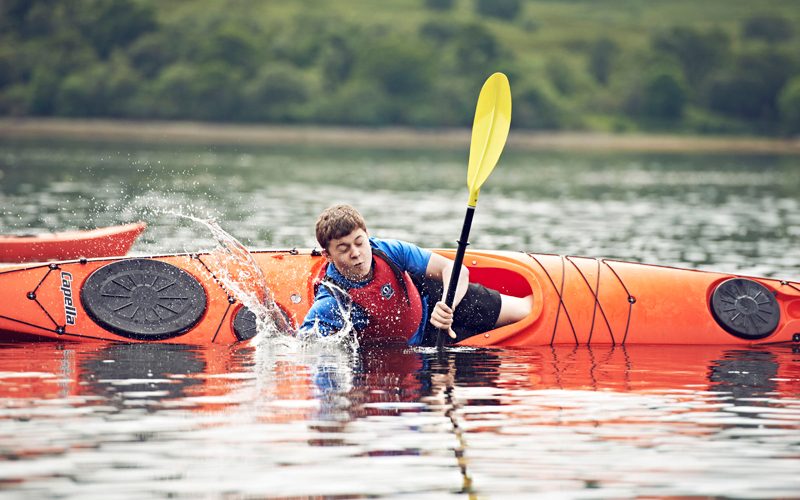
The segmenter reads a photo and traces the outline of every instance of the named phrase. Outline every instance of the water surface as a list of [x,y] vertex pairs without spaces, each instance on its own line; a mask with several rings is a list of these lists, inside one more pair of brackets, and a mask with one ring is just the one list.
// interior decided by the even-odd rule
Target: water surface
[[[257,345],[213,346],[30,343],[0,345],[0,498],[532,498],[630,498],[669,497],[800,498],[800,354],[795,347],[542,347],[527,349],[451,349],[444,353],[398,345],[360,348],[267,341]],[[466,152],[281,148],[243,148],[0,142],[0,230],[9,233],[107,225],[142,219],[151,226],[132,250],[138,255],[209,249],[215,241],[196,224],[172,213],[211,217],[250,247],[312,247],[316,213],[333,202],[353,203],[367,216],[373,234],[408,239],[427,247],[454,246],[466,200]],[[473,247],[612,257],[662,264],[799,279],[800,165],[796,156],[765,156],[527,153],[508,151],[483,189],[471,239]]]

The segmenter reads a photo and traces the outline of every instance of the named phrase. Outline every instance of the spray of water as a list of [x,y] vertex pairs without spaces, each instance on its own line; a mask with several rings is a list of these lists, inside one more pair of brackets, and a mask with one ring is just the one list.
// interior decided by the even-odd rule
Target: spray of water
[[344,325],[340,331],[327,335],[322,335],[317,324],[310,330],[295,330],[274,300],[262,271],[244,245],[220,227],[216,221],[170,211],[169,214],[198,223],[208,230],[217,242],[217,246],[203,257],[203,261],[223,287],[246,307],[255,314],[258,333],[249,343],[255,347],[267,343],[282,346],[291,350],[298,348],[307,349],[311,346],[323,346],[328,345],[343,346],[353,352],[359,347],[356,336],[352,335],[353,327],[351,319],[352,301],[348,293],[334,284],[325,282],[320,285],[327,287],[336,300]]
[[295,333],[287,319],[275,302],[262,271],[246,248],[238,240],[221,228],[216,221],[195,217],[190,215],[173,213],[173,215],[199,223],[207,229],[218,243],[216,247],[203,257],[203,261],[223,287],[254,314],[259,334],[270,337]]

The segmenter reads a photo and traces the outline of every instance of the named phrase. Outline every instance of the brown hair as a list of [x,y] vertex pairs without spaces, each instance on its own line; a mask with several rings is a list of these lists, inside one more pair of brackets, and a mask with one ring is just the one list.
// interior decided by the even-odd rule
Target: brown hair
[[346,236],[358,228],[367,231],[366,224],[360,213],[353,207],[349,205],[335,205],[325,209],[320,215],[316,223],[316,237],[318,242],[323,249],[327,251],[331,241]]

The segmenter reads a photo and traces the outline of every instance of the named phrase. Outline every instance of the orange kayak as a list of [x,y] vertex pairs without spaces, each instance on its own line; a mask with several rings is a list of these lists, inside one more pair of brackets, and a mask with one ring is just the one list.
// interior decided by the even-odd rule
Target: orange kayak
[[[593,258],[494,251],[470,251],[463,262],[470,268],[470,279],[510,295],[535,297],[532,313],[519,322],[464,340],[461,344],[476,346],[523,346],[557,344],[687,344],[746,345],[800,341],[800,282],[750,277]],[[182,254],[139,258],[108,258],[16,266],[0,271],[0,340],[58,339],[76,341],[171,342],[193,344],[232,343],[255,336],[253,316],[229,290],[220,274],[238,275],[233,269],[221,270],[210,254]],[[278,250],[251,252],[276,303],[295,326],[302,321],[313,299],[315,284],[325,261],[316,251]],[[436,250],[451,259],[454,251]]]
[[80,230],[30,235],[0,235],[0,262],[12,263],[29,262],[38,262],[69,259],[117,256],[125,255],[135,240],[146,228],[146,224],[142,222],[87,230]]

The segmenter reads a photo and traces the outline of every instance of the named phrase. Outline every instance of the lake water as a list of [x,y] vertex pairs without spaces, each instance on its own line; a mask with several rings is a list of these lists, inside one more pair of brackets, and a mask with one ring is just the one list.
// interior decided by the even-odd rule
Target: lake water
[[[443,353],[397,345],[352,349],[334,345],[306,346],[273,340],[250,346],[0,344],[0,498],[656,498],[800,498],[800,350],[796,347],[546,347],[527,349],[450,349]],[[150,226],[133,248],[134,255],[211,249],[215,240],[198,225],[175,214],[210,217],[250,247],[312,247],[314,218],[323,207],[336,202],[354,203],[366,216],[374,234],[408,239],[427,247],[454,247],[466,203],[466,152],[91,144],[0,141],[0,230],[4,233],[91,227],[145,219]],[[667,155],[534,152],[507,151],[482,191],[471,238],[472,247],[611,257],[652,263],[797,279],[800,275],[800,157],[786,156]]]

